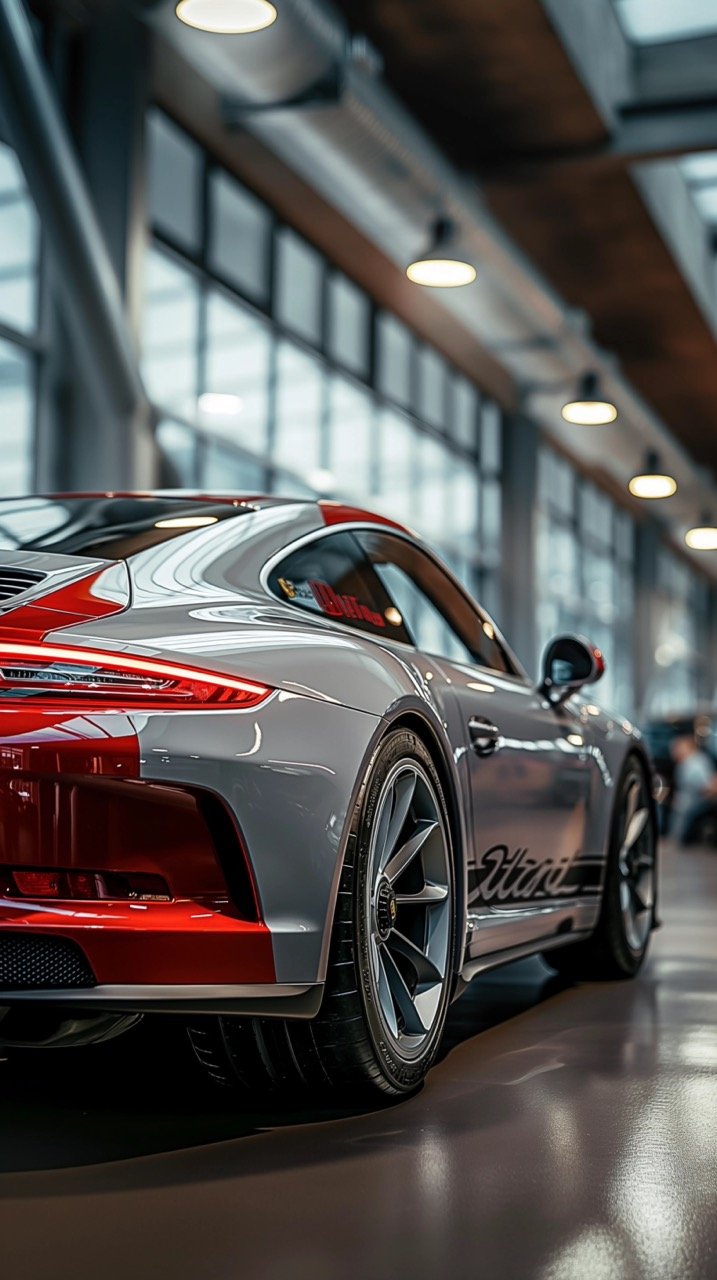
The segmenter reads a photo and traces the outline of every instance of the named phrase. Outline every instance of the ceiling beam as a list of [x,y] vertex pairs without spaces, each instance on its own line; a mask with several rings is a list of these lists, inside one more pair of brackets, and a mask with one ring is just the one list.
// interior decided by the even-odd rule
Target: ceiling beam
[[633,105],[618,110],[616,114],[617,127],[607,141],[589,149],[561,150],[508,155],[498,163],[485,166],[477,175],[482,182],[524,181],[544,178],[548,170],[569,168],[587,170],[593,173],[619,171],[641,161],[678,158],[684,155],[717,149],[717,98],[698,102]]

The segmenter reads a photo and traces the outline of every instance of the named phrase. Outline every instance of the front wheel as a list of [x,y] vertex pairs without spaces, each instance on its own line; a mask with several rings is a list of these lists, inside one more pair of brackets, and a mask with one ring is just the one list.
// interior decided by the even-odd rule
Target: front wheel
[[253,1087],[333,1086],[345,1089],[369,1088],[394,1096],[411,1092],[422,1082],[436,1055],[444,1026],[452,987],[455,922],[454,874],[449,819],[440,780],[427,749],[413,732],[398,729],[382,742],[369,768],[353,816],[338,896],[325,994],[320,1015],[310,1023],[218,1017],[189,1028],[195,1051],[216,1081]]
[[578,979],[618,979],[634,976],[641,967],[646,954],[654,921],[657,885],[657,831],[649,781],[645,768],[637,757],[630,757],[621,775],[612,827],[600,917],[594,933],[587,941],[564,946],[544,954],[544,961],[559,974]]

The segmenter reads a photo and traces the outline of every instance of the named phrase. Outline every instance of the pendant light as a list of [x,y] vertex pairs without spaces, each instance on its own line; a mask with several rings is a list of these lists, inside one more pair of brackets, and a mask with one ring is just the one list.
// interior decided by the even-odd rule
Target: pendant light
[[411,282],[430,288],[453,288],[465,286],[474,282],[477,275],[476,269],[458,238],[455,225],[450,218],[440,217],[433,224],[430,242],[426,250],[408,265],[406,273]]
[[563,405],[561,412],[563,418],[566,422],[576,425],[592,426],[607,425],[615,421],[618,415],[617,407],[602,394],[599,378],[595,372],[589,371],[581,377],[575,398]]
[[703,512],[701,518],[701,524],[689,529],[685,535],[685,541],[688,547],[694,550],[706,551],[711,550],[717,550],[717,528],[713,523],[709,512]]
[[278,15],[275,6],[268,0],[179,0],[175,10],[176,16],[186,25],[206,32],[229,35],[242,35],[261,31],[276,21]]
[[677,490],[677,482],[673,477],[665,473],[661,468],[659,456],[655,450],[649,450],[646,455],[644,468],[643,472],[633,475],[629,482],[628,487],[631,494],[638,498],[648,500],[664,499],[673,496]]

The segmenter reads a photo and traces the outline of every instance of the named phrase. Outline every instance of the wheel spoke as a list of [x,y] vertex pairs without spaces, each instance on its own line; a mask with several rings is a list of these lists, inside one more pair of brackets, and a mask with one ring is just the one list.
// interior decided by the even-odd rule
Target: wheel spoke
[[397,905],[420,905],[429,907],[445,901],[448,897],[448,887],[427,881],[422,889],[415,893],[396,893],[396,899]]
[[630,786],[626,797],[625,808],[625,829],[627,829],[637,808],[641,789],[639,781],[635,777]]
[[623,849],[628,850],[632,849],[641,835],[642,835],[647,825],[649,817],[649,810],[645,807],[634,811],[627,824],[623,841]]
[[403,1020],[405,1033],[409,1035],[425,1035],[427,1028],[424,1024],[403,977],[395,960],[386,946],[381,948],[386,976],[395,1005]]
[[380,861],[380,868],[383,869],[393,853],[403,830],[411,805],[415,790],[417,778],[415,772],[407,771],[396,780],[391,797],[390,814]]
[[392,885],[420,852],[426,842],[433,833],[439,829],[437,821],[428,819],[419,821],[413,834],[393,855],[384,867],[384,874]]
[[397,951],[407,959],[416,973],[418,985],[423,986],[442,982],[443,975],[427,954],[402,933],[394,928],[387,941],[386,946],[391,951]]

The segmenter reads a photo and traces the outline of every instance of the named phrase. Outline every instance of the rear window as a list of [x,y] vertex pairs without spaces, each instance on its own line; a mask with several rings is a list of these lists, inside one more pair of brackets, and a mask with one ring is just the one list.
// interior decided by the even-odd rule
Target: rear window
[[44,551],[55,554],[90,558],[125,559],[146,549],[182,535],[248,513],[252,508],[229,502],[221,503],[174,497],[98,497],[39,498],[0,500],[0,550]]
[[287,556],[271,573],[268,582],[269,589],[282,600],[294,606],[335,620],[365,632],[410,644],[411,640],[404,626],[402,617],[354,537],[347,531],[315,539]]

